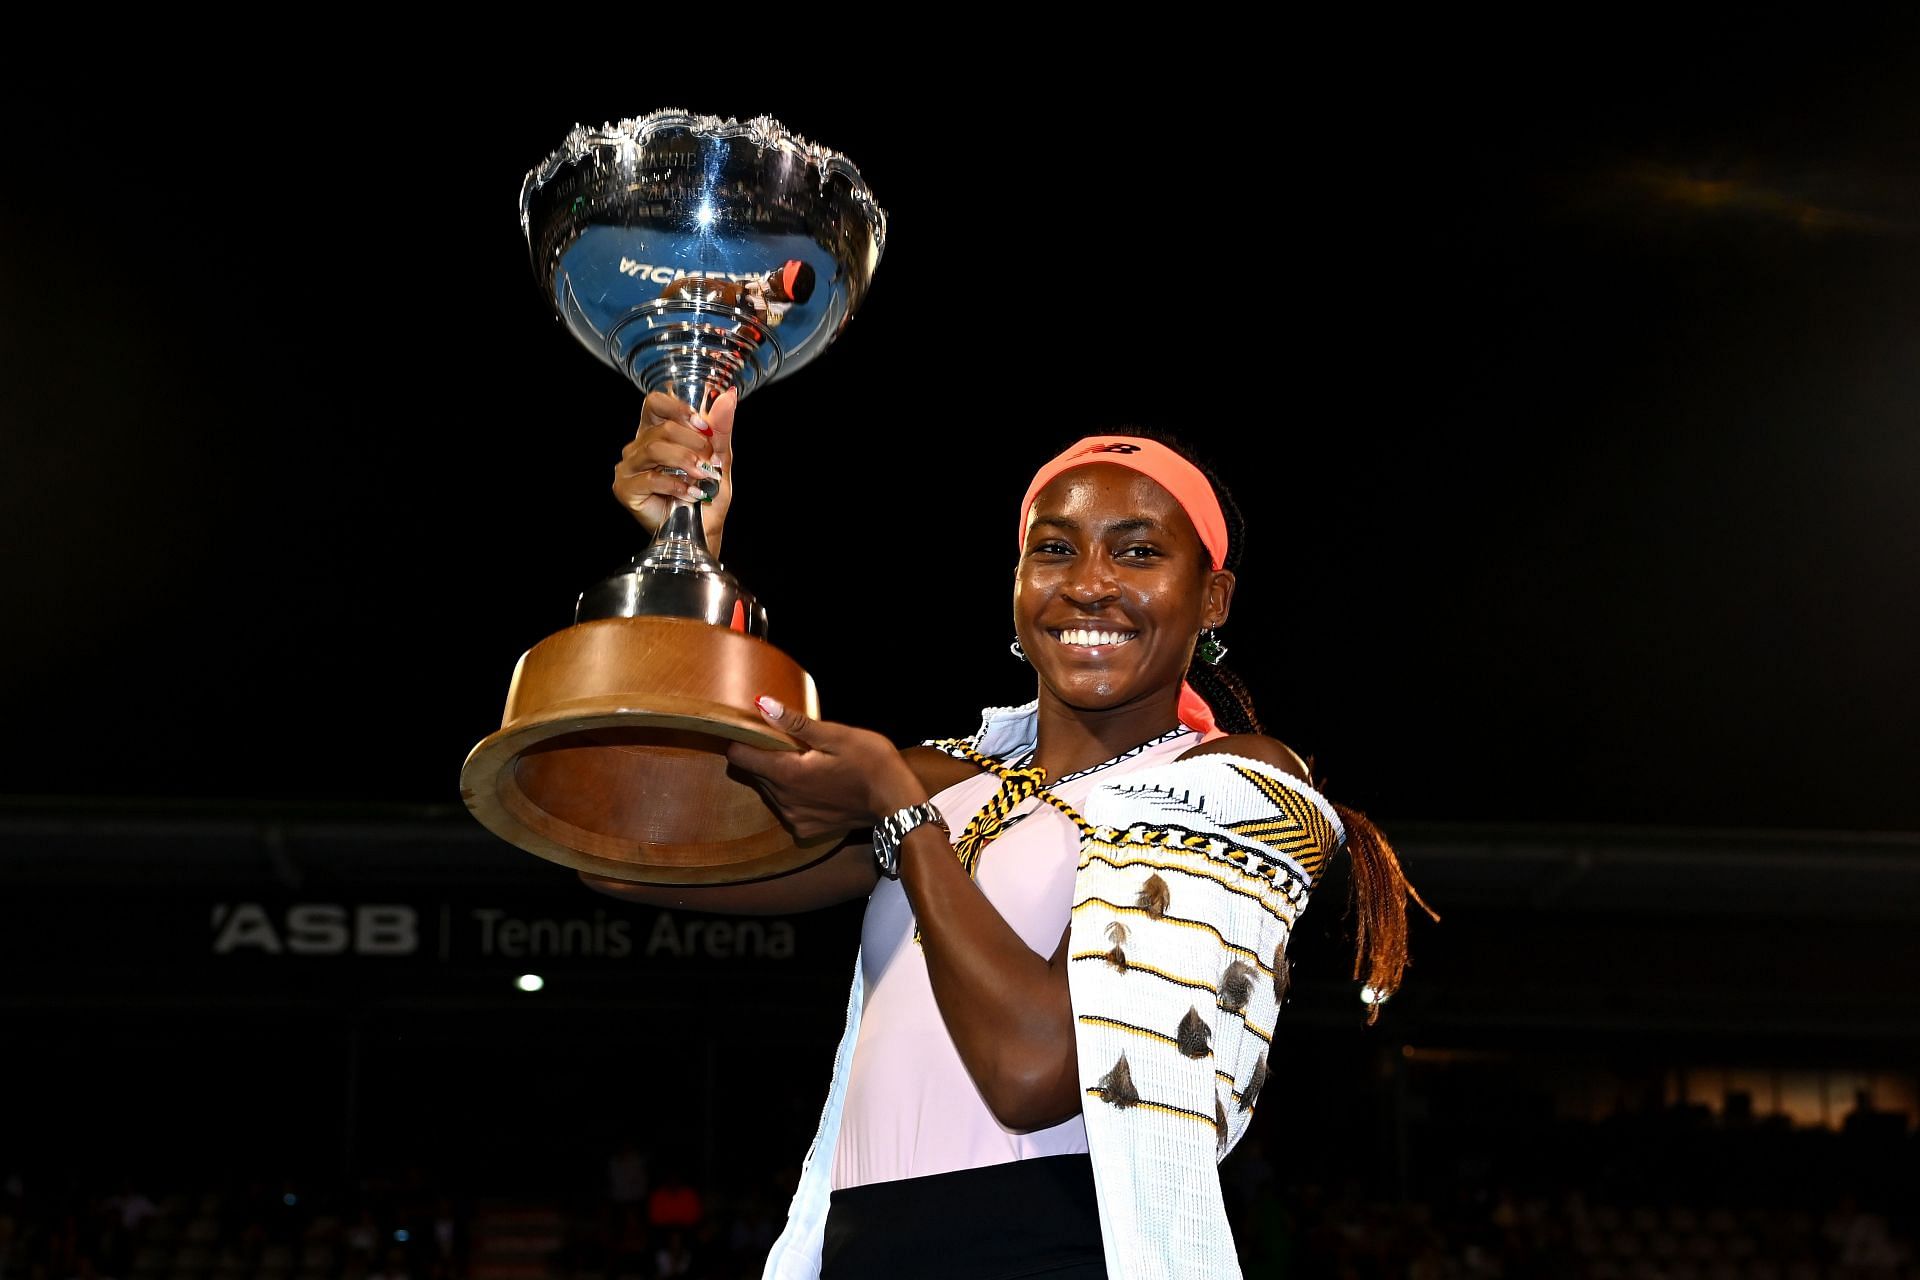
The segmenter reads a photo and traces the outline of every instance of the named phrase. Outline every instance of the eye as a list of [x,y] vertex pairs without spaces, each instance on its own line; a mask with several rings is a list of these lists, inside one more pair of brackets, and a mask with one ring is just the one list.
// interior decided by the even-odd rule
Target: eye
[[1145,560],[1162,556],[1163,552],[1158,548],[1149,544],[1137,544],[1122,549],[1119,553],[1119,558],[1128,559]]
[[1033,545],[1029,550],[1029,554],[1038,555],[1064,555],[1072,553],[1072,547],[1061,539],[1055,538],[1047,538]]

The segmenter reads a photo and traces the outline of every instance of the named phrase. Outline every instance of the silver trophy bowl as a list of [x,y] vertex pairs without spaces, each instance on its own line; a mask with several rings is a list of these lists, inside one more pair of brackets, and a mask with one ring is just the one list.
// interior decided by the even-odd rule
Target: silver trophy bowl
[[[537,281],[561,320],[580,343],[646,392],[667,391],[701,411],[728,388],[742,396],[807,364],[838,337],[864,298],[884,247],[887,220],[850,160],[798,138],[768,116],[742,122],[673,109],[596,128],[576,127],[557,151],[527,175],[520,196],[521,221]],[[708,553],[695,504],[679,501],[649,548],[626,569],[581,594],[575,620],[644,615],[690,617],[764,636],[766,612]],[[717,491],[717,481],[694,481]]]

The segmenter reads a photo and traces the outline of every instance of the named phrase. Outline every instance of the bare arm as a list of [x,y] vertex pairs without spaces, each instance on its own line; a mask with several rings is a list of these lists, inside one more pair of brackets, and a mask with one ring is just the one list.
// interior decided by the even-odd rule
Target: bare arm
[[[909,832],[901,847],[901,880],[919,925],[934,996],[961,1058],[995,1118],[1011,1129],[1030,1130],[1062,1122],[1081,1110],[1064,933],[1052,956],[1038,956],[1000,915],[960,865],[941,829],[928,823]],[[843,725],[813,722],[797,713],[762,707],[772,721],[808,747],[800,753],[764,751],[738,744],[729,749],[730,760],[758,775],[775,804],[800,833],[876,818],[926,800],[941,787],[929,786],[926,772],[878,735]]]
[[1050,957],[1040,957],[1021,939],[962,868],[940,829],[930,824],[909,833],[901,849],[901,879],[919,922],[932,991],[958,1052],[996,1120],[1014,1130],[1033,1130],[1059,1123],[1079,1113],[1081,1102],[1068,980],[1066,930]]

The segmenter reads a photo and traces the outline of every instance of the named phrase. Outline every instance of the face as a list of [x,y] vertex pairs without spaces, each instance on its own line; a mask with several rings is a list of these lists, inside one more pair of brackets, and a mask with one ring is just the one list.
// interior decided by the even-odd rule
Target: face
[[1209,556],[1184,509],[1150,477],[1104,462],[1064,472],[1038,494],[1031,509],[1014,592],[1014,622],[1022,647],[1040,678],[1043,691],[1080,710],[1106,711],[1153,705],[1176,698],[1199,631],[1225,623],[1233,587],[1233,574],[1211,569]]

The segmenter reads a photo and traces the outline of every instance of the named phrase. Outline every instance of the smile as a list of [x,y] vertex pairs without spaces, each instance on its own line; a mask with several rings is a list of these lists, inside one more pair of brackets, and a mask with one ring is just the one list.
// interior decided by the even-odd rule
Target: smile
[[1051,630],[1047,633],[1056,641],[1066,646],[1080,648],[1118,647],[1134,640],[1137,633],[1132,632],[1094,629],[1069,629],[1065,630]]

